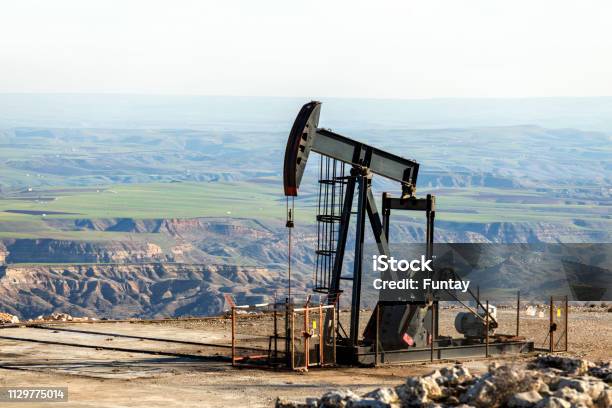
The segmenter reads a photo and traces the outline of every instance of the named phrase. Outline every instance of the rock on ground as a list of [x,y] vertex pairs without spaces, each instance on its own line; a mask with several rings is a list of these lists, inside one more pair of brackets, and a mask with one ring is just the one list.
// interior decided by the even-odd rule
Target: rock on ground
[[582,407],[587,408],[612,407],[611,366],[610,362],[597,364],[585,360],[553,355],[540,355],[526,368],[509,365],[491,365],[487,373],[479,376],[473,375],[461,364],[434,371],[430,374],[418,377],[409,377],[404,383],[393,388],[379,388],[360,396],[348,390],[337,390],[329,391],[319,398],[310,398],[302,403],[277,399],[276,408],[385,408],[438,407],[462,407],[558,408]]
[[4,313],[0,312],[0,324],[11,324],[18,323],[20,322],[18,317],[7,313]]

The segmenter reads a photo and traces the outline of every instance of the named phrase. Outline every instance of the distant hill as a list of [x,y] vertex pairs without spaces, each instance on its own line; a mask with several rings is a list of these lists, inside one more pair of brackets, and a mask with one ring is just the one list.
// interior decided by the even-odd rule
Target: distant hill
[[[95,128],[134,128],[141,129],[182,128],[217,130],[287,131],[301,105],[311,98],[263,97],[235,97],[108,94],[0,94],[0,127]],[[323,98],[322,123],[326,126],[354,131],[369,129],[384,129],[447,128],[534,125],[551,128],[570,128],[608,132],[612,131],[612,96],[606,97],[503,98],[377,99]]]

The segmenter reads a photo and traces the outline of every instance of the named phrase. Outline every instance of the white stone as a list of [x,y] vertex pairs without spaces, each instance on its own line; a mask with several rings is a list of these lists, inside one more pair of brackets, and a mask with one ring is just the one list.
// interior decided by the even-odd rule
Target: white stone
[[536,404],[541,400],[542,400],[542,396],[536,391],[531,390],[533,391],[529,391],[516,394],[510,399],[508,403],[508,407],[519,408],[526,408],[531,407]]
[[557,390],[554,394],[555,397],[561,398],[570,403],[574,406],[579,407],[592,407],[593,402],[590,396],[586,393],[580,392],[575,389],[567,387],[565,387]]
[[327,408],[346,407],[350,399],[355,401],[360,399],[358,395],[349,390],[336,390],[325,393],[321,398],[319,408]]
[[589,395],[593,399],[597,399],[605,387],[605,384],[600,380],[593,377],[580,377],[575,379],[563,378],[559,380],[556,385],[558,389],[566,388],[571,388],[581,393],[585,393]]
[[535,408],[571,408],[571,404],[563,399],[556,397],[546,397],[546,398],[542,400],[536,405],[535,404]]
[[399,403],[399,397],[396,392],[393,388],[379,388],[375,390],[364,395],[363,398],[372,398],[383,402],[389,404]]

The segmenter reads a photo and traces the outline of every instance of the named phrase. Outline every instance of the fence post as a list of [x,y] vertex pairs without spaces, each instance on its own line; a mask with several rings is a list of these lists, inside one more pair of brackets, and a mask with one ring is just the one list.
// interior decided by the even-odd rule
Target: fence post
[[336,339],[337,333],[336,335],[337,330],[336,313],[336,307],[334,304],[332,311],[333,321],[332,328],[331,332],[333,336],[333,354],[332,352],[333,358],[333,363],[335,366],[336,362]]
[[568,301],[568,297],[566,294],[565,299],[565,352],[569,351],[568,350],[568,333],[569,329],[568,322],[569,308]]
[[292,367],[292,361],[291,348],[292,340],[291,342],[292,329],[290,323],[290,319],[289,306],[288,297],[285,300],[285,326],[284,330],[285,342],[284,349],[285,347],[285,358],[286,362],[285,363],[287,367]]
[[520,331],[520,291],[521,290],[517,291],[517,305],[516,324],[516,335],[518,338]]
[[321,303],[319,303],[319,366],[323,366],[324,364],[324,347],[325,343],[323,326],[324,322],[323,317],[323,308]]
[[487,299],[486,304],[486,315],[485,313],[486,319],[486,324],[485,343],[485,355],[487,359],[489,356],[489,302]]
[[305,368],[307,372],[310,363],[309,359],[310,355],[309,349],[310,343],[310,331],[309,310],[309,306],[306,306],[304,313],[304,341],[305,363]]
[[278,323],[277,318],[278,320],[277,309],[277,303],[275,298],[274,309],[274,358],[273,356],[275,366],[278,361]]
[[231,317],[231,321],[232,341],[231,343],[232,349],[231,353],[232,357],[232,366],[235,366],[235,352],[236,332],[236,326],[235,328],[236,322],[235,323],[236,318],[236,314],[235,307],[232,306]]
[[430,357],[430,361],[433,362],[434,360],[434,341],[435,331],[434,327],[435,323],[435,310],[433,302],[430,309],[431,311],[431,332]]
[[379,362],[379,334],[380,326],[379,328],[380,318],[380,304],[377,303],[376,308],[376,325],[375,346],[375,366],[378,366]]
[[549,317],[549,352],[553,353],[554,351],[554,344],[553,340],[554,334],[553,328],[554,318],[554,314],[553,310],[554,306],[553,301],[553,296],[550,296]]
[[295,319],[295,312],[292,307],[291,314],[291,334],[290,338],[291,346],[291,365],[290,365],[292,369],[295,369],[295,344],[294,339]]

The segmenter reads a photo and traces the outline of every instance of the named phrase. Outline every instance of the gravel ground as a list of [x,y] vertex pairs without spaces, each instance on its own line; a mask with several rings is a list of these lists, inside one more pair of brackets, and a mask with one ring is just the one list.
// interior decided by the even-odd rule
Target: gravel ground
[[[407,377],[424,374],[445,367],[444,363],[362,368],[314,369],[306,373],[252,369],[233,369],[227,362],[211,361],[151,354],[157,350],[170,353],[174,352],[196,356],[227,355],[229,351],[190,343],[228,344],[231,337],[231,324],[227,319],[158,323],[88,323],[60,325],[54,330],[26,328],[0,329],[0,386],[66,386],[69,390],[69,401],[60,405],[67,408],[80,407],[211,407],[234,406],[260,407],[273,406],[277,397],[298,400],[311,396],[319,396],[332,389],[350,389],[360,395],[381,386],[394,387],[405,382]],[[612,341],[612,314],[602,310],[577,309],[570,311],[570,354],[594,361],[611,359]],[[548,320],[521,316],[521,334],[541,345],[546,335]],[[490,362],[512,363],[518,366],[526,365],[528,357],[467,361],[463,364],[474,374],[485,373]],[[515,310],[501,308],[498,312],[502,332],[515,332]],[[246,333],[250,335],[264,334],[270,328],[259,318],[247,317]],[[444,310],[441,317],[442,333],[451,332],[455,310]],[[150,339],[171,338],[179,341],[171,344]],[[10,338],[36,338],[44,342],[27,342]],[[20,407],[37,407],[41,404],[19,403]],[[60,343],[82,344],[88,347],[73,347]],[[130,349],[134,351],[114,351],[112,347]],[[144,355],[133,350],[149,350]],[[342,312],[343,320],[349,315]]]

